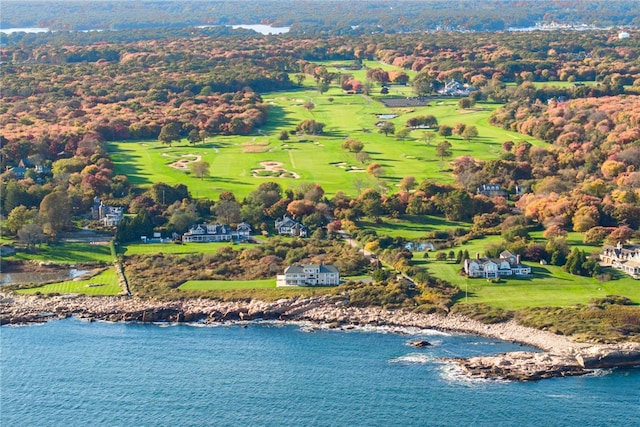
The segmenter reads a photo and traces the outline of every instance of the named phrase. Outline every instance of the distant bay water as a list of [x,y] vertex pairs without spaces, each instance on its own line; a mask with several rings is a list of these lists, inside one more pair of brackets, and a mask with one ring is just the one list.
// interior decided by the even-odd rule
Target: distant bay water
[[[252,30],[265,35],[271,34],[276,35],[288,33],[290,31],[290,27],[273,27],[261,24],[254,24],[250,25],[230,25],[234,30],[239,28]],[[22,32],[27,33],[40,33],[49,32],[50,28],[7,28],[6,29],[0,28],[0,33],[10,34]],[[203,28],[214,27],[214,25],[202,25],[197,28]],[[103,30],[83,30],[83,32],[92,31],[105,31]]]
[[[194,325],[163,325],[90,322],[68,319],[35,326],[5,326],[0,329],[1,349],[0,426],[433,426],[627,426],[640,425],[640,369],[605,370],[583,377],[560,378],[528,383],[468,379],[443,358],[497,353],[529,348],[493,339],[428,331],[407,330],[400,334],[381,329],[343,331],[318,329],[303,325],[260,323],[212,326]],[[408,345],[410,340],[427,339],[433,346],[417,349]]]

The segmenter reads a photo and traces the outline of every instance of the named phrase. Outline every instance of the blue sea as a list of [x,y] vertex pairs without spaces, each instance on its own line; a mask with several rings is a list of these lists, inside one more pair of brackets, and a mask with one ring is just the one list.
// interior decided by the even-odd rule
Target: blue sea
[[[256,323],[212,326],[105,323],[67,319],[34,326],[0,327],[1,353],[0,426],[399,426],[640,426],[640,368],[607,370],[586,376],[554,379],[526,383],[471,379],[440,358],[489,354],[528,348],[482,337],[410,330],[401,335],[384,329],[320,330],[301,324]],[[424,338],[434,345],[419,349],[409,346],[410,341]]]

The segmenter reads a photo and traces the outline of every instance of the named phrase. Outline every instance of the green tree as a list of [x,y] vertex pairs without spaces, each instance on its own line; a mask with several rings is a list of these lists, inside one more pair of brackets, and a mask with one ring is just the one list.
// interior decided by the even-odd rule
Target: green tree
[[461,135],[463,139],[469,141],[474,138],[478,137],[478,131],[476,127],[477,126],[470,125],[472,126],[466,126],[464,130]]
[[320,94],[322,94],[326,93],[329,89],[330,86],[328,81],[322,80],[320,80],[317,85],[317,89]]
[[201,141],[200,132],[196,129],[195,128],[191,130],[188,135],[188,140],[190,143],[195,145],[197,142]]
[[396,139],[403,141],[410,135],[412,129],[405,127],[396,132],[395,135]]
[[452,156],[452,145],[446,140],[441,142],[436,146],[436,154],[439,158],[440,156],[441,161],[444,161],[444,158]]
[[44,234],[41,225],[34,222],[25,224],[18,232],[18,237],[20,242],[26,245],[28,250],[34,250],[36,245],[42,243],[44,240]]
[[46,233],[55,239],[61,231],[62,231],[71,223],[71,212],[69,199],[65,191],[55,191],[45,196],[41,202],[39,211],[43,222],[43,228]]
[[25,225],[29,223],[33,222],[37,215],[37,212],[35,208],[31,209],[27,209],[24,205],[20,205],[12,210],[9,214],[5,223],[6,228],[9,233],[15,236],[21,228]]
[[180,137],[181,125],[175,121],[170,123],[166,124],[162,127],[159,135],[158,140],[164,144],[171,146],[173,141],[179,141]]
[[289,140],[289,134],[286,130],[282,130],[279,134],[278,136],[278,140],[282,141],[286,141]]
[[322,134],[325,124],[311,119],[307,119],[302,121],[296,128],[296,131],[300,131],[307,135],[311,134],[312,135],[317,135]]
[[200,161],[196,162],[192,162],[189,164],[189,168],[192,174],[196,177],[202,179],[210,176],[210,164],[205,161]]
[[438,133],[440,136],[447,137],[452,135],[452,127],[447,125],[440,125],[438,129]]
[[414,92],[417,96],[425,96],[430,95],[433,91],[433,79],[429,77],[426,73],[420,73],[416,75],[411,83],[412,88]]
[[239,203],[234,200],[220,200],[214,205],[214,210],[217,220],[223,224],[236,224],[240,222],[241,216],[240,218],[241,207]]
[[395,126],[392,122],[388,121],[386,121],[381,124],[379,129],[379,133],[383,133],[386,137],[390,134],[394,135],[395,131]]
[[343,142],[341,146],[342,148],[354,153],[358,153],[361,152],[364,147],[364,145],[361,140],[353,139],[348,139]]

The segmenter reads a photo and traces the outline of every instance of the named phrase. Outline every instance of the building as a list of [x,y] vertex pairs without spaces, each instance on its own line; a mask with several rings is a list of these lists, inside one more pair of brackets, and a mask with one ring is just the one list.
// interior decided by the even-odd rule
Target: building
[[303,265],[293,265],[286,268],[283,275],[277,275],[277,286],[337,286],[340,282],[340,277],[338,269],[334,265],[314,264],[307,264]]
[[481,277],[482,278],[497,278],[505,276],[527,276],[531,275],[531,267],[521,264],[519,255],[514,255],[508,251],[503,251],[498,258],[487,258],[477,255],[475,259],[465,259],[464,264],[464,270],[468,277],[473,278]]
[[100,201],[99,197],[94,197],[94,204],[91,209],[92,219],[99,221],[106,227],[113,227],[118,226],[124,217],[124,211],[122,207],[115,207],[107,205]]
[[602,252],[599,257],[602,264],[621,271],[636,279],[640,279],[640,246],[634,245],[628,248],[624,248],[622,244],[619,243],[615,246],[604,246]]
[[438,94],[446,96],[451,96],[464,97],[468,96],[473,92],[478,90],[476,87],[463,84],[460,82],[453,79],[445,83],[444,87],[438,90]]
[[503,197],[507,196],[507,192],[501,188],[499,184],[483,184],[477,188],[477,193],[489,197]]
[[276,232],[280,235],[296,236],[303,237],[307,237],[308,233],[308,228],[299,222],[285,214],[281,220],[275,220],[275,226]]
[[248,240],[251,232],[251,226],[245,223],[239,223],[234,231],[229,225],[213,224],[197,224],[191,227],[187,232],[182,235],[182,240],[184,243],[195,242],[210,242],[239,241],[244,241]]

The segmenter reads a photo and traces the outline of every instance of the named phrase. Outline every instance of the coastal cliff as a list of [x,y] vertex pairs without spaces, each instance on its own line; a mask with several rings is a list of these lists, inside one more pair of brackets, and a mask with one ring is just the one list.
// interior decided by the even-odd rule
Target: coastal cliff
[[222,301],[207,299],[188,299],[176,301],[156,301],[139,299],[134,297],[96,297],[74,296],[35,297],[0,293],[0,324],[28,324],[73,316],[90,320],[152,322],[194,322],[211,323],[258,320],[308,321],[333,327],[369,326],[412,327],[475,334],[528,345],[538,348],[545,352],[515,352],[492,356],[483,356],[464,359],[451,359],[470,375],[489,378],[496,377],[517,380],[534,380],[551,377],[580,375],[590,372],[594,369],[640,365],[640,343],[595,346],[583,343],[576,343],[564,336],[519,325],[513,321],[487,325],[460,315],[447,315],[416,313],[403,310],[389,310],[378,307],[350,307],[342,297],[330,296],[278,300],[273,302],[257,301]]

